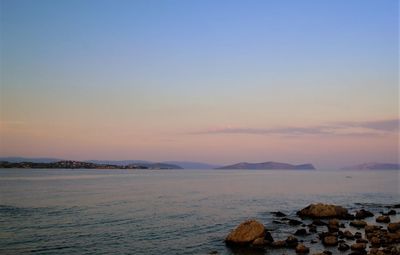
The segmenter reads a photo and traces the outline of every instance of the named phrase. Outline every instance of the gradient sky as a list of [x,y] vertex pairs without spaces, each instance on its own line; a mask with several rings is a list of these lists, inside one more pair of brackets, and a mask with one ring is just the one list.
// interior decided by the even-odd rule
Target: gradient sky
[[1,14],[0,156],[46,156],[80,160],[100,159],[189,160],[223,164],[245,161],[256,162],[273,160],[294,163],[310,162],[321,168],[339,167],[370,161],[399,162],[399,127],[398,42],[399,2],[389,0],[324,0],[202,1],[138,0],[130,1],[68,0],[60,1],[0,0]]

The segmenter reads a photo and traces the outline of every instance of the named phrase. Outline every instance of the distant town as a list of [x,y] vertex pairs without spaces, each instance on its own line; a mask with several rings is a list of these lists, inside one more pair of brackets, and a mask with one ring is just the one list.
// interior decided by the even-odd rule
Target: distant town
[[149,164],[145,165],[137,164],[119,165],[107,164],[101,164],[88,162],[74,161],[65,160],[61,161],[46,163],[24,162],[16,162],[0,161],[0,168],[28,168],[51,169],[181,169],[181,167],[174,165],[159,163]]

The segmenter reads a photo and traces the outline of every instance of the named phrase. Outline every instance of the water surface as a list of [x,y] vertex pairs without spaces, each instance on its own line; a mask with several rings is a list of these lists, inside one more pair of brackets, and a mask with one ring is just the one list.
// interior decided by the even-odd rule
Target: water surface
[[[222,241],[226,235],[235,225],[248,218],[257,218],[269,228],[275,238],[282,238],[296,230],[271,222],[275,219],[270,213],[274,211],[282,211],[295,218],[295,211],[311,203],[320,202],[340,204],[352,210],[362,207],[377,212],[385,210],[384,205],[399,203],[399,171],[347,171],[245,170],[66,170],[0,169],[0,253],[9,254],[31,253],[39,254],[206,254],[214,250],[222,254],[233,254],[231,250],[227,249]],[[268,254],[282,254],[274,251]]]

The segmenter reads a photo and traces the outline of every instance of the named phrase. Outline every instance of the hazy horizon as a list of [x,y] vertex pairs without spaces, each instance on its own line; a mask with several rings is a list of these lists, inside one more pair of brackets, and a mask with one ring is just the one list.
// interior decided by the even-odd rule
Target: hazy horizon
[[320,168],[339,168],[366,162],[384,162],[399,163],[399,119],[398,40],[399,4],[397,0],[377,1],[370,0],[304,1],[171,1],[97,1],[91,0],[51,1],[0,0],[0,156],[47,157],[87,160],[92,159],[107,160],[192,161],[223,165],[245,161],[250,162],[275,161],[293,163],[311,163]]

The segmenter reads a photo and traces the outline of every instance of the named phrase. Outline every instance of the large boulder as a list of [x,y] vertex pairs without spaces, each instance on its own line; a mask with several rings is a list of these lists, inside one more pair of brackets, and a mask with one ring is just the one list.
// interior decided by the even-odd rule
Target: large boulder
[[319,218],[346,218],[349,216],[348,211],[347,209],[340,206],[330,204],[326,204],[319,203],[315,204],[312,204],[308,206],[297,212],[297,213],[300,217]]
[[258,238],[264,238],[265,236],[265,229],[264,225],[259,222],[255,220],[249,220],[242,223],[229,233],[230,234],[226,237],[225,242],[230,245],[245,245],[250,244],[255,240]]

